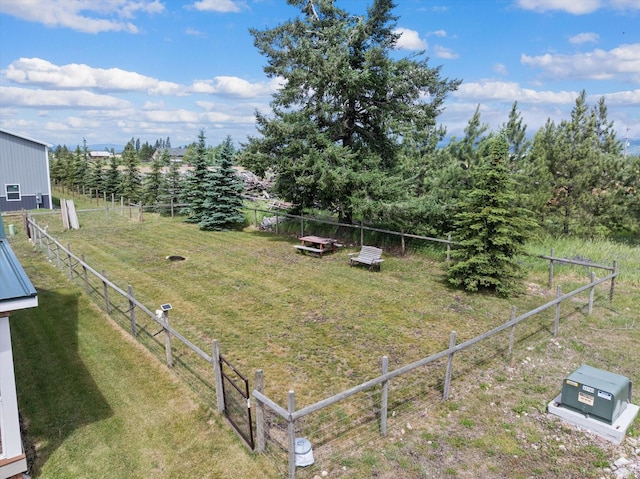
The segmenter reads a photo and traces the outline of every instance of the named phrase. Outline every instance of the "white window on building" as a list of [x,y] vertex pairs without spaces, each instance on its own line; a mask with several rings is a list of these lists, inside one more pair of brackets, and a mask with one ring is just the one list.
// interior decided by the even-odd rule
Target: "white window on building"
[[21,197],[20,194],[20,185],[18,184],[7,184],[5,185],[6,189],[6,200],[9,201],[20,201]]

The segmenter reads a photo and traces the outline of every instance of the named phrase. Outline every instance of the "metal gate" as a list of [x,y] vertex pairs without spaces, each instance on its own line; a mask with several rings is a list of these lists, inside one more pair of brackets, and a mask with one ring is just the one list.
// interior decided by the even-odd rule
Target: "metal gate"
[[254,448],[254,441],[249,390],[249,381],[232,365],[221,355],[219,355],[222,380],[222,387],[224,402],[224,413],[231,424],[247,443],[252,451]]

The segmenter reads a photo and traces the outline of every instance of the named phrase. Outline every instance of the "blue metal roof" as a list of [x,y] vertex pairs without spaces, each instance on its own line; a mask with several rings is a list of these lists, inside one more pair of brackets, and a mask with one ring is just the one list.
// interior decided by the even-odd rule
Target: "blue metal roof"
[[24,308],[37,306],[37,294],[36,290],[29,279],[12,249],[5,235],[2,218],[0,215],[0,313]]

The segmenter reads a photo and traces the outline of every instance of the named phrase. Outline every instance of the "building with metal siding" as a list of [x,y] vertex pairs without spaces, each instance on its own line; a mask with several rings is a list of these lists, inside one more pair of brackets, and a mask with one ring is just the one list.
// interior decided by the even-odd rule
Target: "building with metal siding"
[[0,211],[15,211],[24,209],[53,208],[51,192],[51,186],[49,170],[48,144],[46,143],[0,129]]
[[23,446],[20,428],[19,413],[15,382],[15,374],[10,329],[10,317],[12,312],[38,306],[37,292],[29,279],[12,249],[5,235],[3,221],[0,215],[0,478],[21,478],[28,468],[26,457]]

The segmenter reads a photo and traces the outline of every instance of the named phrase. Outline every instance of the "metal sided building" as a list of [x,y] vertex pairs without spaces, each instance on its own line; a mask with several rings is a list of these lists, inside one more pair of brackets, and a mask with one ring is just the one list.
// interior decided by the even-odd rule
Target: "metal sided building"
[[30,281],[13,251],[5,235],[3,221],[0,215],[0,478],[21,478],[23,473],[27,471],[27,463],[22,441],[15,381],[15,374],[9,321],[12,312],[38,306],[38,299],[36,290]]
[[41,208],[52,209],[51,186],[49,168],[48,145],[46,143],[0,129],[0,211],[7,212],[25,209],[29,210]]

